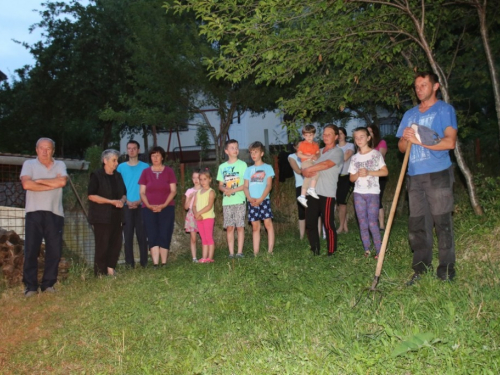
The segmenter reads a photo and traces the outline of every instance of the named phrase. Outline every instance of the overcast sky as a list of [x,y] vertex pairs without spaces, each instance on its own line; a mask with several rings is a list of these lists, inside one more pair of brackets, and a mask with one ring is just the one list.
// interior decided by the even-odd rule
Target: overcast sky
[[42,10],[41,6],[42,0],[0,0],[0,70],[6,74],[9,78],[14,74],[14,70],[22,67],[27,64],[32,65],[33,61],[30,53],[23,46],[11,41],[14,39],[32,44],[40,39],[40,32],[36,31],[30,34],[28,30],[30,26],[40,20],[38,13],[31,10],[35,9]]
[[[21,45],[12,41],[12,39],[18,40],[22,42],[26,42],[30,45],[41,39],[40,31],[29,32],[29,27],[42,19],[37,12],[32,10],[43,10],[41,4],[47,2],[46,0],[0,0],[0,70],[10,78],[14,75],[14,71],[26,65],[33,65],[34,61],[28,50]],[[70,0],[59,0],[61,1],[70,2]]]

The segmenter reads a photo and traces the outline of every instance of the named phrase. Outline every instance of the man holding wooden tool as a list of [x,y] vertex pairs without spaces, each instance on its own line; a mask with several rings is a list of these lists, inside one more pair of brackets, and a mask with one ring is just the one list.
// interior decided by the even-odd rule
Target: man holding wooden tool
[[409,238],[410,246],[414,254],[412,265],[414,273],[407,285],[412,285],[419,280],[422,274],[430,270],[432,266],[433,228],[434,226],[438,240],[439,262],[437,270],[437,277],[443,280],[452,280],[455,276],[455,254],[452,213],[454,207],[453,196],[453,188],[454,176],[449,151],[455,148],[457,137],[457,122],[454,107],[438,99],[436,95],[439,88],[438,77],[432,72],[422,72],[416,74],[415,89],[420,104],[406,112],[400,124],[397,134],[399,138],[398,147],[401,152],[405,153],[409,141],[412,145],[409,162],[407,183],[410,209],[409,228]]

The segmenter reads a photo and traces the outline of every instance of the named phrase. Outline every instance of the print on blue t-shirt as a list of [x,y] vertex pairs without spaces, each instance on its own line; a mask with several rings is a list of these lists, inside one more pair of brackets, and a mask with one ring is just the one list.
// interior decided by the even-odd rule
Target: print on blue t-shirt
[[[262,195],[266,187],[268,177],[274,177],[275,175],[273,168],[268,164],[264,164],[257,166],[249,166],[245,172],[244,179],[249,181],[249,190],[251,198],[260,198]],[[265,198],[265,199],[269,199],[269,193]]]

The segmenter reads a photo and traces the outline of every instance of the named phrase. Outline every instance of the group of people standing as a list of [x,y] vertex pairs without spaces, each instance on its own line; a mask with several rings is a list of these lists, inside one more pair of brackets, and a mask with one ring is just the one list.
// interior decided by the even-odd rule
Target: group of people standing
[[[118,165],[118,150],[105,150],[101,155],[102,167],[91,174],[88,190],[89,208],[89,221],[94,228],[95,240],[94,274],[114,276],[123,238],[125,239],[125,260],[128,266],[134,268],[133,241],[134,231],[137,236],[140,252],[140,263],[144,268],[148,263],[148,248],[155,268],[166,264],[174,227],[175,217],[174,198],[177,192],[177,181],[174,171],[164,164],[165,152],[161,147],[154,147],[149,153],[151,166],[138,160],[140,144],[132,139],[127,145],[128,161]],[[258,254],[260,247],[260,222],[264,222],[268,235],[268,252],[272,254],[274,245],[274,232],[269,194],[274,176],[273,168],[262,161],[265,149],[261,142],[254,142],[249,149],[254,164],[250,167],[238,158],[239,150],[237,141],[229,139],[224,148],[229,160],[220,166],[217,177],[223,197],[224,226],[226,230],[230,257],[243,257],[244,229],[248,210],[248,221],[252,223],[254,255]],[[213,233],[215,220],[214,205],[216,194],[212,186],[211,170],[207,169],[195,170],[192,175],[193,187],[187,190],[185,196],[185,231],[191,234],[190,245],[194,263],[214,263],[214,245]],[[202,255],[199,261],[196,252],[197,233],[201,237]],[[234,255],[235,229],[238,235],[238,250]]]
[[[354,204],[365,256],[370,256],[370,234],[377,257],[381,246],[380,232],[385,230],[382,198],[387,180],[388,170],[384,160],[387,152],[387,145],[376,126],[372,125],[365,128],[357,128],[352,132],[356,148],[346,141],[346,130],[332,125],[326,125],[323,134],[324,149],[314,150],[309,155],[299,152],[288,157],[295,174],[298,205],[300,237],[306,230],[312,252],[319,255],[318,215],[322,219],[327,241],[328,255],[332,255],[337,249],[337,233],[347,232],[346,201],[350,187],[350,183],[354,183]],[[435,230],[438,241],[439,261],[437,275],[440,280],[452,280],[455,276],[455,253],[452,216],[454,175],[449,151],[454,149],[457,139],[457,122],[454,107],[437,98],[439,83],[437,75],[431,72],[418,72],[415,79],[415,92],[421,104],[406,112],[397,131],[399,152],[405,153],[410,144],[411,149],[407,179],[410,212],[409,227],[409,242],[413,255],[412,267],[415,272],[407,284],[412,285],[420,279],[422,274],[432,270],[433,231]],[[316,189],[302,190],[303,179],[316,176]],[[339,227],[337,231],[332,219],[336,203],[339,208]],[[305,126],[303,133],[306,142],[313,142],[310,134],[316,130]],[[306,160],[313,160],[313,165],[301,168],[300,164]],[[305,149],[300,144],[297,149]]]
[[[327,251],[329,256],[333,255],[337,249],[337,233],[348,232],[346,208],[347,198],[353,182],[354,184],[354,199],[365,255],[369,257],[371,244],[370,233],[372,237],[377,256],[380,249],[379,207],[383,191],[380,187],[380,179],[388,174],[383,155],[373,147],[373,136],[367,128],[356,128],[353,134],[357,150],[356,154],[354,144],[346,142],[347,133],[345,129],[332,125],[325,126],[323,130],[323,141],[325,145],[321,150],[314,140],[315,127],[307,124],[303,129],[304,140],[297,145],[297,153],[289,155],[289,161],[295,175],[299,218],[299,228],[301,239],[306,229],[312,252],[318,255],[320,251],[320,234],[322,225],[317,222],[323,223],[323,228],[327,242]],[[336,204],[339,208],[339,228],[335,228],[334,215]],[[372,124],[371,129],[378,133],[376,126]],[[378,139],[377,146],[383,143]],[[384,140],[384,151],[387,147]],[[311,180],[311,188],[308,181]]]
[[[388,171],[384,159],[387,148],[376,127],[354,129],[353,136],[357,149],[346,141],[346,131],[329,124],[322,131],[323,149],[313,145],[314,127],[305,128],[306,147],[301,147],[299,155],[291,155],[289,159],[296,176],[296,188],[299,201],[299,225],[301,238],[306,231],[313,254],[320,254],[320,235],[318,229],[318,217],[322,218],[329,256],[337,250],[337,233],[347,232],[346,203],[350,182],[354,182],[354,203],[360,227],[361,237],[366,257],[370,250],[370,233],[377,255],[380,248],[380,229],[384,229],[381,196]],[[94,229],[96,246],[94,271],[96,275],[114,275],[122,241],[122,229],[125,240],[125,258],[128,266],[135,267],[132,244],[134,230],[140,245],[140,265],[147,266],[149,248],[155,268],[166,263],[174,226],[174,200],[177,190],[177,181],[174,171],[164,164],[165,152],[160,146],[149,151],[151,166],[138,160],[140,144],[132,140],[127,143],[128,161],[118,165],[118,151],[106,150],[101,154],[102,168],[92,173],[88,187],[89,219]],[[410,210],[409,241],[413,254],[411,285],[418,281],[422,274],[432,269],[433,228],[438,238],[439,262],[436,275],[443,280],[452,280],[456,273],[452,214],[453,208],[453,171],[449,151],[455,148],[457,137],[457,122],[454,107],[436,98],[439,87],[438,78],[433,72],[417,73],[414,90],[421,103],[405,113],[397,133],[399,150],[406,153],[411,147],[407,184]],[[54,293],[58,266],[62,253],[62,237],[64,222],[62,191],[68,180],[65,163],[53,159],[56,143],[50,138],[40,138],[36,145],[37,158],[24,162],[20,177],[22,185],[26,191],[25,250],[23,277],[26,298],[36,295],[38,291]],[[244,229],[246,220],[252,223],[253,253],[257,256],[260,246],[260,226],[262,220],[268,234],[268,252],[272,254],[275,240],[269,195],[275,170],[263,161],[264,148],[261,142],[253,142],[249,149],[254,164],[250,167],[238,158],[239,150],[237,140],[229,140],[224,147],[228,160],[219,167],[217,178],[219,191],[223,194],[223,213],[230,258],[243,257]],[[214,244],[213,237],[215,193],[211,186],[212,178],[209,170],[193,172],[193,188],[186,192],[186,231],[193,233],[199,232],[202,239],[202,263],[213,263]],[[45,267],[41,283],[38,279],[38,252],[45,239]],[[198,262],[196,254],[196,235],[191,234],[191,248],[194,261]],[[334,211],[338,203],[340,222],[338,232],[334,222]],[[310,189],[302,190],[302,177],[313,181]],[[427,142],[421,129],[433,132]],[[300,168],[302,161],[311,162],[309,166]],[[236,255],[234,245],[236,232],[238,238]]]
[[107,275],[114,276],[122,244],[122,239],[125,238],[125,261],[128,266],[135,267],[135,261],[133,251],[133,242],[134,230],[138,241],[141,266],[145,267],[148,262],[148,247],[150,252],[154,267],[166,264],[174,227],[175,215],[174,197],[177,191],[177,180],[173,169],[164,165],[165,151],[160,147],[155,147],[150,150],[149,155],[151,166],[139,160],[140,144],[132,139],[127,145],[128,161],[118,165],[119,152],[111,149],[103,151],[101,157],[102,167],[91,174],[88,188],[89,210],[89,222],[93,226],[95,237],[95,250],[94,271],[95,275]]

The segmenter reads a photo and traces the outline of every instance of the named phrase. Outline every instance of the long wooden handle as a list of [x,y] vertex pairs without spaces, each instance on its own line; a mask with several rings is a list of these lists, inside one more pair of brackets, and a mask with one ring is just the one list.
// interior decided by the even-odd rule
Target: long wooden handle
[[399,178],[393,200],[385,231],[380,251],[378,255],[378,259],[375,273],[375,277],[371,288],[373,291],[378,283],[379,276],[380,277],[384,259],[385,254],[396,209],[403,181],[405,176],[412,144],[411,142],[408,142]]

